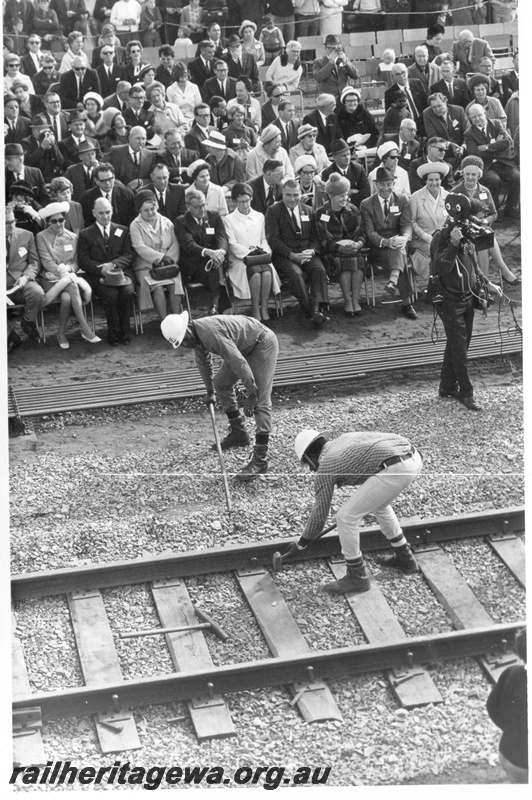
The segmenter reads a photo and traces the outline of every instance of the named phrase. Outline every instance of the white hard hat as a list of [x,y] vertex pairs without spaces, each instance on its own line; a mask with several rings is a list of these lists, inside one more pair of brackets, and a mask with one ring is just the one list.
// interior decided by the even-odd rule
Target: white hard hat
[[306,451],[313,442],[325,435],[321,432],[313,429],[306,429],[297,434],[294,444],[295,451],[298,458],[301,462]]
[[179,314],[172,314],[165,317],[161,324],[161,331],[163,335],[170,343],[175,348],[179,347],[185,335],[189,321],[189,316],[188,311],[184,311]]

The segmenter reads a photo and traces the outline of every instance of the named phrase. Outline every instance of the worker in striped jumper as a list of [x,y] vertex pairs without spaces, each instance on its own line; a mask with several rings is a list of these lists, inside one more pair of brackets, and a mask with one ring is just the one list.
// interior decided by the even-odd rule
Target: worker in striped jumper
[[406,438],[398,434],[368,431],[345,433],[331,440],[327,434],[310,428],[299,433],[295,440],[295,449],[300,462],[316,472],[315,485],[315,503],[300,540],[289,547],[287,560],[306,549],[320,536],[329,512],[335,486],[354,486],[358,487],[337,511],[336,520],[341,547],[347,566],[347,573],[343,578],[325,585],[324,590],[335,595],[347,592],[361,593],[369,590],[370,582],[360,550],[360,525],[365,515],[374,513],[382,531],[394,550],[393,554],[379,559],[380,563],[396,568],[407,574],[418,572],[418,566],[390,503],[417,478],[422,468],[422,456]]

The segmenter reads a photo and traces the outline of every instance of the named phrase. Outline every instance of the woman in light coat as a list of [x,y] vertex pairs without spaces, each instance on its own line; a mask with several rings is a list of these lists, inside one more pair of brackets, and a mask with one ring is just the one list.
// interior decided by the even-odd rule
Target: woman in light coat
[[252,315],[256,320],[269,321],[268,301],[271,294],[278,295],[281,290],[279,278],[272,263],[246,267],[243,258],[256,247],[260,247],[271,256],[271,249],[265,237],[265,219],[263,214],[252,209],[250,204],[253,196],[252,188],[244,183],[236,183],[231,190],[231,196],[236,205],[236,209],[224,219],[229,245],[228,255],[229,265],[228,275],[236,298],[251,299]]
[[342,19],[343,17],[342,10],[347,4],[349,0],[320,0],[320,35],[323,39],[330,34],[335,34],[337,35],[342,33]]
[[198,86],[189,80],[189,73],[187,65],[183,62],[176,62],[173,71],[174,82],[166,89],[166,95],[168,102],[177,105],[190,126],[194,121],[194,107],[202,102],[200,91]]
[[205,197],[207,211],[215,211],[224,217],[228,214],[227,201],[226,203],[224,188],[211,182],[209,164],[202,159],[198,159],[191,164],[187,169],[187,175],[192,181],[195,188],[203,193]]
[[430,247],[434,233],[443,226],[448,215],[445,206],[445,199],[448,193],[442,186],[442,181],[448,174],[451,166],[445,162],[429,162],[421,165],[417,170],[417,174],[426,183],[423,187],[415,192],[410,198],[410,205],[412,222],[413,236],[410,246],[413,251],[411,255],[414,271],[421,277],[427,279],[430,273]]
[[167,316],[166,290],[171,313],[180,313],[184,291],[180,275],[174,278],[156,280],[151,277],[150,271],[154,263],[159,263],[164,259],[175,264],[179,257],[179,246],[172,221],[158,212],[156,198],[152,191],[144,190],[136,194],[135,201],[136,207],[139,213],[130,226],[131,243],[135,252],[133,267],[138,285],[138,298],[140,311],[155,308],[161,321]]

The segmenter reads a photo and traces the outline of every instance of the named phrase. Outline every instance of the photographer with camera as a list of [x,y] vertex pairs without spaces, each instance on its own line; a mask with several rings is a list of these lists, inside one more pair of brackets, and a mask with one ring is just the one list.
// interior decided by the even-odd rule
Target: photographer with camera
[[326,54],[316,59],[313,63],[313,76],[317,83],[317,93],[327,93],[338,97],[344,88],[348,85],[349,79],[356,80],[358,76],[358,71],[345,53],[339,38],[334,34],[328,34],[325,39],[325,46]]
[[31,124],[31,135],[21,141],[25,156],[25,162],[28,166],[40,168],[46,183],[50,183],[53,178],[62,174],[65,160],[59,148],[50,124],[44,114],[33,116]]
[[439,396],[455,398],[469,410],[482,411],[474,397],[472,385],[468,374],[467,355],[472,334],[475,309],[482,309],[485,313],[490,302],[489,292],[501,296],[503,291],[483,275],[477,264],[474,240],[483,237],[487,242],[494,233],[473,216],[479,208],[478,202],[460,194],[450,194],[446,199],[446,209],[449,217],[443,228],[435,233],[431,245],[432,278],[429,284],[429,291],[432,283],[432,302],[443,323],[447,340],[440,377]]

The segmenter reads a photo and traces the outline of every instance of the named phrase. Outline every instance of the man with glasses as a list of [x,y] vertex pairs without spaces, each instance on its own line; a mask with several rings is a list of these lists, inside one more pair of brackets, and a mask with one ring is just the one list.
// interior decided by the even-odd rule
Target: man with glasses
[[146,149],[146,133],[143,127],[135,126],[129,132],[129,143],[125,145],[118,145],[111,147],[108,157],[109,162],[114,168],[117,179],[134,191],[140,188],[149,181],[151,171],[155,162],[155,152]]
[[59,95],[55,92],[48,92],[44,97],[45,115],[50,125],[55,137],[58,142],[65,138],[69,135],[68,122],[68,115],[61,110],[61,101]]
[[324,184],[327,181],[332,173],[337,173],[347,178],[350,184],[349,197],[349,201],[358,207],[363,200],[370,196],[371,193],[369,181],[365,171],[361,164],[356,161],[351,161],[351,152],[348,144],[342,139],[335,139],[331,145],[331,154],[333,159],[333,163],[324,169],[321,175],[321,179]]
[[6,144],[4,149],[5,165],[5,182],[6,202],[9,196],[9,190],[12,184],[17,182],[24,181],[31,188],[34,200],[41,206],[46,205],[49,201],[49,195],[47,191],[42,173],[39,168],[26,166],[24,162],[24,151],[21,143],[14,143],[12,144]]
[[200,55],[196,58],[188,63],[188,69],[191,82],[195,83],[198,87],[202,87],[206,80],[214,76],[214,70],[215,46],[213,42],[209,40],[205,40],[199,43]]
[[358,71],[346,54],[339,38],[334,34],[328,34],[325,39],[325,55],[315,59],[313,63],[313,76],[317,83],[318,92],[339,96],[350,80],[358,80]]
[[279,103],[278,110],[278,117],[273,123],[281,132],[281,145],[289,154],[291,148],[298,144],[298,128],[294,120],[295,112],[295,108],[293,104],[290,100],[283,100]]
[[407,103],[408,116],[416,122],[418,132],[420,136],[424,136],[422,112],[428,106],[427,94],[421,81],[414,79],[409,79],[407,67],[403,64],[399,63],[392,66],[392,76],[395,83],[385,91],[385,109],[388,110],[394,101],[394,98],[398,90],[404,93]]
[[113,47],[108,45],[103,45],[100,52],[101,59],[101,63],[95,68],[100,82],[101,90],[101,97],[107,98],[116,92],[117,86],[120,81],[124,79],[125,75],[123,67],[117,65],[115,58],[115,51]]
[[317,128],[317,143],[323,146],[326,152],[330,154],[332,141],[336,138],[336,134],[337,122],[335,113],[336,105],[336,98],[332,94],[324,93],[319,95],[316,101],[316,109],[303,117],[302,124],[309,124]]
[[85,224],[88,228],[95,221],[93,213],[94,204],[97,199],[103,197],[111,203],[112,209],[112,219],[114,223],[128,227],[137,215],[133,191],[119,183],[115,182],[115,171],[111,164],[103,163],[93,169],[93,179],[96,186],[84,192],[81,197],[81,203]]
[[156,154],[156,163],[163,164],[169,169],[169,178],[172,183],[189,183],[190,180],[187,174],[187,167],[200,158],[199,152],[185,148],[183,138],[180,132],[176,129],[170,129],[164,133],[165,150]]
[[[135,292],[133,274],[130,269],[134,255],[128,228],[112,221],[113,211],[111,203],[103,197],[99,197],[94,200],[93,213],[96,223],[80,231],[78,245],[78,262],[80,269],[84,271],[88,282],[104,307],[108,330],[107,339],[109,346],[128,345],[131,340],[130,321]],[[124,271],[125,277],[122,284],[108,285],[101,279],[104,275],[104,268],[114,268]]]
[[288,93],[286,86],[279,84],[270,84],[268,83],[264,86],[268,99],[262,107],[261,112],[262,127],[264,128],[273,123],[278,119],[280,103],[287,97]]
[[[433,162],[441,162],[445,161],[448,147],[448,141],[442,137],[434,136],[428,140],[426,148],[426,155],[413,160],[408,169],[408,174],[410,186],[410,190],[412,194],[416,191],[424,186],[422,179],[418,176],[417,170],[423,164]],[[452,191],[451,172],[442,179],[442,187],[448,191]]]
[[95,148],[97,160],[101,160],[101,152],[100,147],[96,139],[86,136],[85,132],[85,128],[88,116],[86,111],[73,111],[69,117],[68,124],[70,134],[59,142],[59,148],[65,159],[65,169],[72,164],[80,163],[79,149],[81,144],[85,142],[90,142]]
[[87,92],[95,92],[101,95],[101,89],[99,79],[96,71],[87,67],[86,61],[86,57],[75,56],[72,62],[72,68],[62,74],[60,80],[58,92],[64,108],[73,109],[83,106],[83,99]]
[[61,62],[59,69],[61,75],[72,69],[74,60],[77,59],[81,59],[85,67],[89,68],[89,61],[83,49],[83,36],[81,32],[77,31],[73,31],[68,36],[68,49],[65,53]]
[[20,106],[19,101],[13,94],[4,94],[4,143],[10,143],[21,142],[30,133],[30,120],[25,117],[20,115]]
[[12,54],[9,54],[5,60],[6,75],[4,77],[4,91],[8,92],[13,89],[13,85],[16,81],[21,79],[24,80],[30,94],[35,95],[35,90],[32,82],[29,76],[25,75],[20,71],[21,63],[20,57]]
[[211,114],[209,106],[205,102],[194,107],[194,123],[186,135],[184,141],[186,147],[191,150],[194,150],[200,153],[200,157],[205,158],[208,153],[203,143],[208,137],[210,133],[214,128],[210,124]]
[[282,162],[274,159],[268,159],[263,166],[263,175],[248,181],[248,185],[251,187],[253,194],[251,201],[251,208],[265,215],[269,207],[280,200],[282,195],[281,185],[285,174],[284,167]]
[[58,83],[60,78],[55,59],[50,53],[46,53],[41,54],[40,63],[40,69],[33,76],[33,83],[37,95],[43,97],[47,94],[52,84]]
[[126,58],[125,48],[118,44],[113,25],[103,25],[101,35],[102,45],[94,48],[91,61],[91,67],[95,69],[102,64],[101,51],[105,47],[114,49],[114,55],[116,64],[122,66],[124,65]]
[[389,141],[397,143],[399,156],[398,161],[398,166],[408,171],[411,163],[418,155],[420,144],[416,138],[417,130],[416,124],[410,118],[406,118],[401,121],[398,134],[388,133],[383,135],[379,145]]
[[122,113],[125,121],[128,126],[133,127],[139,126],[143,128],[147,138],[151,139],[154,134],[154,113],[143,108],[146,100],[146,93],[143,87],[139,84],[134,84],[129,91],[128,102],[129,107]]
[[32,79],[37,72],[41,69],[41,64],[40,60],[43,56],[41,49],[41,38],[35,34],[31,34],[28,38],[27,43],[28,54],[21,58],[21,65],[23,73]]
[[200,89],[203,101],[208,103],[212,97],[217,96],[223,98],[226,102],[236,97],[236,89],[237,79],[228,76],[228,64],[220,58],[214,62],[214,77],[207,79]]
[[464,109],[457,105],[449,104],[445,95],[437,92],[429,96],[429,107],[423,113],[425,130],[428,138],[441,137],[448,141],[447,155],[446,160],[455,169],[459,166],[463,153],[464,136],[468,123]]

